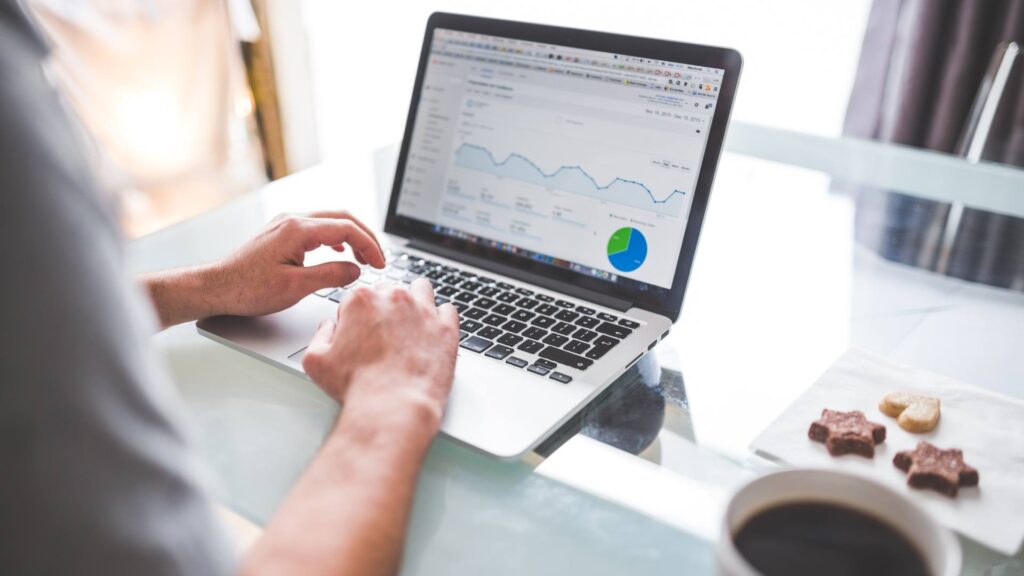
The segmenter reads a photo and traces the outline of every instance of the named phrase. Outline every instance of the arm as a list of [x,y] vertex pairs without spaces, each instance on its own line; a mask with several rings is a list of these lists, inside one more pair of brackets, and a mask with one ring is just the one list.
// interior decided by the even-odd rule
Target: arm
[[[451,305],[436,307],[430,283],[419,279],[408,290],[396,288],[378,291],[363,287],[351,292],[338,308],[337,323],[326,322],[318,330],[305,354],[304,367],[309,377],[345,407],[343,415],[246,560],[243,573],[360,574],[389,574],[396,573],[416,479],[424,456],[438,430],[452,378],[458,339],[458,314]],[[304,217],[281,217],[235,254],[215,264],[151,274],[143,276],[164,326],[216,314],[257,315],[284,309],[318,288],[347,285],[357,278],[360,270],[354,264],[335,262],[304,268],[304,253],[325,244],[339,250],[344,242],[352,248],[358,261],[381,267],[385,261],[375,238],[361,223],[346,213],[322,213]]]
[[341,252],[346,244],[351,246],[358,261],[380,268],[384,266],[384,258],[376,238],[367,226],[345,211],[313,213],[307,216],[281,216],[239,250],[222,260],[209,264],[144,274],[140,278],[149,293],[163,328],[189,321],[216,315],[256,316],[284,310],[318,289],[335,286],[345,286],[359,277],[359,267],[349,262],[330,262],[314,266],[304,266],[305,253],[326,244]]
[[344,412],[321,449],[251,551],[242,571],[247,574],[299,573],[304,574],[395,574],[399,566],[402,544],[418,471],[431,441],[438,429],[453,373],[458,330],[457,312],[449,303],[435,308],[430,283],[418,279],[408,291],[396,287],[382,292],[359,287],[339,306],[337,327],[328,322],[320,327],[305,356],[304,366],[308,374],[332,396],[345,402]]

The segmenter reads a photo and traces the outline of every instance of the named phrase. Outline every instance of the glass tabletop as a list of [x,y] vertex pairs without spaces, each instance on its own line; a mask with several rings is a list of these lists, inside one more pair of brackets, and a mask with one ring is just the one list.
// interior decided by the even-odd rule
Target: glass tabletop
[[[681,316],[669,338],[536,450],[539,456],[552,459],[564,446],[572,455],[551,464],[559,478],[609,498],[624,498],[614,488],[594,482],[586,458],[577,458],[571,440],[579,435],[629,453],[683,477],[721,485],[725,493],[752,475],[778,466],[751,453],[752,440],[849,348],[862,348],[898,362],[1018,398],[1024,398],[1024,364],[1016,359],[1024,336],[1024,237],[955,233],[954,255],[969,254],[990,263],[987,273],[968,281],[955,277],[956,269],[936,270],[943,239],[942,220],[951,205],[1021,224],[1024,213],[1024,171],[994,164],[972,164],[950,155],[853,139],[829,139],[740,124],[734,128],[720,166]],[[965,573],[981,573],[1006,559],[965,539]],[[391,148],[377,154],[379,193],[390,190]]]
[[[587,546],[622,549],[616,561],[666,574],[687,565],[696,573],[707,573],[722,506],[732,488],[772,464],[751,454],[749,443],[849,347],[863,348],[898,362],[1024,399],[1024,364],[1017,359],[1024,336],[1024,295],[1013,279],[1015,261],[1024,255],[1024,242],[991,247],[982,236],[973,237],[974,248],[1008,271],[1006,287],[965,281],[862,241],[859,231],[874,231],[877,240],[913,227],[934,231],[934,223],[913,210],[888,212],[864,207],[863,198],[894,196],[960,205],[1016,219],[1024,215],[1024,175],[1002,166],[973,165],[942,155],[867,142],[819,139],[741,125],[732,130],[719,170],[680,319],[667,339],[520,465],[503,466],[441,441],[428,461],[421,490],[429,492],[429,502],[417,502],[410,539],[412,572],[456,571],[436,555],[461,538],[490,531],[545,546],[557,540],[580,555],[563,557],[565,567],[588,558]],[[201,448],[227,489],[227,503],[258,522],[266,519],[317,446],[338,409],[310,384],[205,341],[184,325],[157,338],[200,431]],[[374,152],[373,170],[361,170],[358,163],[326,164],[274,183],[243,200],[132,243],[129,253],[132,270],[143,271],[211,259],[227,252],[277,214],[341,206],[380,223],[394,167],[394,146]],[[965,574],[980,574],[1006,558],[965,541]],[[501,548],[513,555],[522,553],[508,541]],[[545,482],[552,479],[575,490],[571,493]],[[670,550],[655,542],[679,542]]]
[[[987,222],[1020,221],[1024,182],[1020,172],[1003,166],[972,165],[953,157],[868,142],[825,142],[847,157],[805,158],[804,166],[773,159],[785,155],[758,143],[743,143],[744,151],[774,158],[727,153],[722,160],[681,316],[668,340],[538,450],[548,457],[577,433],[688,476],[705,465],[694,462],[691,444],[755,473],[776,465],[752,454],[749,447],[754,438],[849,348],[862,348],[893,360],[1017,398],[1024,398],[1024,364],[1017,359],[1024,336],[1024,295],[1019,277],[1024,259],[1024,236],[997,239],[998,234],[958,234],[955,252],[987,260],[987,273],[971,275],[934,266],[942,241],[940,217],[947,209],[948,184],[928,190],[929,165],[941,164],[958,183],[972,182],[952,204],[989,217]],[[980,573],[1007,560],[965,539],[965,573]],[[1011,179],[997,184],[1015,192],[972,209],[973,191],[987,188],[991,179]],[[913,158],[905,169],[886,181],[875,169],[909,153]]]

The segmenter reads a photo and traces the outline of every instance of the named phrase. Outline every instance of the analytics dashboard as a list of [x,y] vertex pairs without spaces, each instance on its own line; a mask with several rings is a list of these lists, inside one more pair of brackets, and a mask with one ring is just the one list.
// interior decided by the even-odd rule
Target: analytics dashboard
[[396,208],[399,215],[430,223],[437,231],[613,282],[626,279],[670,290],[724,72],[719,69],[442,29],[436,29],[432,41]]

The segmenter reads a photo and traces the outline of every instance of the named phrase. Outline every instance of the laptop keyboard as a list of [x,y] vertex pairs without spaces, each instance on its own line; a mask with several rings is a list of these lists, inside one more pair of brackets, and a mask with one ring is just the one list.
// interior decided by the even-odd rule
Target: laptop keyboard
[[[558,370],[568,368],[585,371],[640,326],[640,322],[624,317],[610,314],[530,289],[401,252],[390,252],[385,270],[364,269],[357,284],[376,285],[385,284],[406,285],[423,276],[433,284],[437,306],[449,301],[458,309],[460,320],[460,346],[464,349],[564,384],[572,381],[572,377]],[[317,295],[339,303],[352,287],[317,290]]]

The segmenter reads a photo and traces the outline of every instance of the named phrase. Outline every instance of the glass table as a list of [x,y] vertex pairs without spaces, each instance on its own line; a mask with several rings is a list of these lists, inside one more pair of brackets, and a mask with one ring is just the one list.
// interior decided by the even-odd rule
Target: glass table
[[[711,574],[721,513],[732,489],[774,465],[749,453],[751,440],[850,346],[864,348],[900,362],[1024,399],[1024,364],[1018,357],[1024,337],[1024,292],[970,283],[887,260],[854,241],[859,216],[855,188],[865,186],[933,200],[953,200],[1014,216],[1024,216],[1022,172],[998,166],[970,165],[941,155],[866,142],[818,139],[740,124],[732,130],[714,190],[681,318],[668,338],[601,397],[520,463],[500,463],[441,438],[435,442],[420,480],[405,553],[404,574],[473,573]],[[337,406],[308,382],[198,336],[192,324],[167,330],[154,338],[195,424],[196,443],[213,472],[221,502],[258,523],[266,522],[317,448],[337,414]],[[134,272],[210,260],[228,252],[278,213],[342,206],[379,223],[395,150],[377,150],[374,164],[325,164],[275,182],[229,205],[133,242],[128,252]],[[984,574],[991,566],[1015,561],[964,539],[965,574]]]

